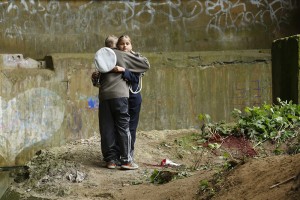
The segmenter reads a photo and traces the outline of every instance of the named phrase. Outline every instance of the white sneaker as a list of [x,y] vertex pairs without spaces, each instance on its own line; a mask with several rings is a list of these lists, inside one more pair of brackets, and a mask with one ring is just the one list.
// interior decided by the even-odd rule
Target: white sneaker
[[138,169],[140,167],[138,165],[133,162],[125,164],[123,164],[121,165],[121,169],[132,170]]

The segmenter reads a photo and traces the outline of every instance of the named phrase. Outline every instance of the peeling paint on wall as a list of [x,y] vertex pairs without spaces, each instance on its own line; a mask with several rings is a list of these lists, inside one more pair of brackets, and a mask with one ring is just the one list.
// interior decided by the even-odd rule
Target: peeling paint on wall
[[43,68],[41,67],[45,68],[45,63],[43,62],[39,62],[33,59],[29,58],[24,59],[23,55],[21,54],[3,54],[3,68]]

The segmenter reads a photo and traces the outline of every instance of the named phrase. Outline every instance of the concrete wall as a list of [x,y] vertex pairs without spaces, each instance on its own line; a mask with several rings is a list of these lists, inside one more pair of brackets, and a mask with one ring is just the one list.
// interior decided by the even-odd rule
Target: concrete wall
[[224,51],[176,53],[149,54],[149,58],[152,62],[152,67],[149,72],[144,78],[143,100],[143,109],[141,123],[141,128],[146,130],[157,129],[175,129],[196,127],[200,125],[197,118],[200,113],[209,113],[215,121],[231,119],[231,111],[235,108],[242,109],[246,106],[255,105],[261,105],[264,101],[271,102],[271,70],[270,55],[268,51],[250,50],[248,51]]
[[[46,67],[30,68],[25,65],[18,65],[24,61],[11,59],[17,55],[0,55],[1,82],[0,99],[0,124],[1,128],[0,143],[0,165],[17,165],[22,164],[31,157],[38,149],[50,146],[57,146],[71,140],[90,137],[99,134],[98,117],[98,89],[92,86],[90,78],[91,74],[95,69],[93,62],[93,54],[52,54],[47,58]],[[248,50],[246,51],[226,51],[192,52],[145,53],[151,64],[151,68],[143,78],[143,100],[139,130],[170,129],[178,129],[196,127],[200,125],[197,116],[201,113],[210,114],[215,121],[231,119],[231,111],[235,108],[242,109],[246,106],[260,105],[264,102],[272,102],[271,62],[269,50]]]
[[274,41],[272,45],[272,66],[273,88],[273,100],[276,104],[276,98],[279,97],[283,100],[291,101],[297,104],[300,102],[299,92],[300,84],[299,76],[300,62],[300,35],[295,35],[293,36],[279,39]]
[[295,34],[300,33],[300,23],[299,0],[249,0],[245,1],[235,0],[180,0],[172,1],[168,0],[114,1],[100,1],[78,0],[74,1],[40,0],[36,1],[26,0],[18,1],[8,0],[0,2],[0,53],[19,53],[31,58],[40,59],[49,54],[56,53],[93,53],[101,47],[106,36],[110,34],[120,35],[126,33],[132,37],[136,51],[149,52],[173,52],[248,49],[270,49],[273,40]]

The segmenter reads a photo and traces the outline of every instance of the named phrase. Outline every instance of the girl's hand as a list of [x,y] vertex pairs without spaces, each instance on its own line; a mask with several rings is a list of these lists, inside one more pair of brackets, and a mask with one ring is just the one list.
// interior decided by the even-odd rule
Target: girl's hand
[[124,72],[125,70],[125,68],[119,66],[115,66],[112,70],[114,72],[118,72],[116,73],[120,72]]

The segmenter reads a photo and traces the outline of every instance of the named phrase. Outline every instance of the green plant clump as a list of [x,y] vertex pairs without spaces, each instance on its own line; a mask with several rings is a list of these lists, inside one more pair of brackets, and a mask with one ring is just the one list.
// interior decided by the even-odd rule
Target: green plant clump
[[163,170],[159,170],[155,169],[151,175],[150,178],[150,182],[156,184],[162,184],[167,183],[173,180],[178,179],[184,178],[189,176],[189,173],[186,171],[177,171]]
[[292,101],[289,102],[280,100],[281,99],[277,97],[278,105],[270,105],[265,103],[260,107],[246,107],[243,112],[237,109],[232,112],[232,115],[235,120],[234,124],[225,124],[225,122],[216,123],[212,123],[210,116],[206,114],[204,116],[203,114],[199,115],[198,119],[205,122],[202,128],[202,134],[207,137],[211,137],[215,134],[224,135],[246,136],[245,137],[249,138],[255,142],[260,143],[264,142],[268,140],[275,142],[279,144],[286,141],[288,139],[296,137],[298,134],[298,130],[300,126],[300,105],[296,104],[292,104]]

